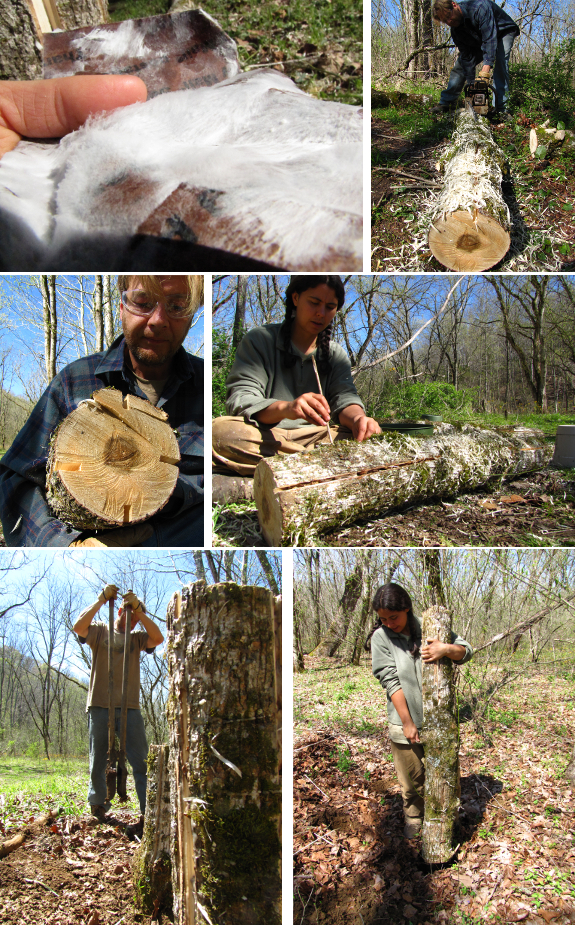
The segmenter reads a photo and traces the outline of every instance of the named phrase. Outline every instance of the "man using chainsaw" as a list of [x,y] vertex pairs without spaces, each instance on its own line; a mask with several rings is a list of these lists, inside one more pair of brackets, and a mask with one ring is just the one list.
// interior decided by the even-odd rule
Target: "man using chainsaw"
[[504,115],[509,94],[509,58],[514,40],[520,33],[519,27],[505,11],[492,0],[461,0],[460,4],[452,0],[434,0],[432,14],[435,20],[450,26],[452,40],[459,50],[457,61],[451,71],[447,87],[441,94],[439,103],[430,110],[435,113],[445,112],[454,106],[464,85],[476,83],[475,70],[478,63],[482,65],[477,79],[488,84],[493,76],[496,115]]
[[[140,678],[140,656],[143,651],[149,654],[163,642],[163,636],[158,626],[147,616],[144,605],[131,590],[123,595],[123,602],[113,626],[111,665],[113,672],[113,688],[110,683],[109,666],[109,625],[92,621],[102,606],[110,601],[110,614],[120,589],[109,583],[101,592],[96,602],[83,611],[72,628],[81,644],[87,644],[92,649],[92,662],[87,704],[89,729],[90,781],[88,797],[92,815],[103,821],[110,806],[110,774],[113,778],[112,790],[116,788],[116,769],[111,767],[110,736],[113,743],[116,732],[120,737],[120,754],[122,750],[121,730],[122,694],[126,690],[124,707],[127,711],[125,739],[125,754],[132,767],[135,785],[143,821],[146,797],[146,763],[148,748],[143,720],[139,706]],[[115,708],[114,728],[109,728],[109,701],[110,695]],[[125,642],[127,632],[129,637],[129,657],[124,661]],[[127,611],[131,618],[129,631],[126,627]],[[139,622],[143,630],[133,632]],[[121,789],[118,777],[118,791],[122,799]]]

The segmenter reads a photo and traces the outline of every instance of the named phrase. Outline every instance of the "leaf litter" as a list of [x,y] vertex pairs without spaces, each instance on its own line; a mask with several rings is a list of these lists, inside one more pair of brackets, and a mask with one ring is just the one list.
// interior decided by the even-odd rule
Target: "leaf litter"
[[[527,925],[564,925],[575,922],[575,809],[571,784],[562,774],[572,750],[575,727],[575,694],[572,680],[535,675],[499,693],[490,733],[494,747],[486,748],[469,722],[461,725],[461,805],[456,836],[461,845],[454,864],[432,871],[420,857],[420,838],[406,840],[402,834],[404,824],[401,797],[392,762],[382,697],[379,729],[376,733],[353,732],[353,723],[314,714],[294,744],[294,922],[300,925],[357,925],[472,925],[523,922]],[[309,706],[313,698],[305,674],[294,676],[294,695]],[[310,667],[316,660],[305,658]]]

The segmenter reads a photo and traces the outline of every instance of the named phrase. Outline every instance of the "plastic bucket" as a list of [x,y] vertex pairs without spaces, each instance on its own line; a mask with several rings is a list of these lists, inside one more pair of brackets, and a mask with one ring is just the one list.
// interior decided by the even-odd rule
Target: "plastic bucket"
[[558,425],[556,434],[555,447],[552,463],[555,466],[568,468],[571,467],[575,468],[575,424],[571,425]]

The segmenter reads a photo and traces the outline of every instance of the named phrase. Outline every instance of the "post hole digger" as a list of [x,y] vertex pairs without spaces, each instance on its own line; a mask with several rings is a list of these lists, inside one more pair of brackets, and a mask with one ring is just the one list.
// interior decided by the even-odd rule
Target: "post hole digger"
[[124,642],[120,723],[119,749],[116,749],[115,714],[114,679],[114,650],[112,642],[114,638],[114,598],[109,600],[109,635],[108,658],[108,753],[106,771],[106,779],[107,799],[110,803],[117,792],[121,802],[127,802],[126,737],[127,729],[128,689],[131,637],[132,605],[125,603],[125,635]]
[[[125,593],[114,620],[114,601],[118,598],[119,590],[115,584],[107,584],[95,603],[85,609],[72,627],[81,644],[85,644],[91,649],[92,659],[87,705],[89,735],[90,779],[88,798],[92,815],[103,822],[119,822],[107,816],[113,798],[117,794],[123,803],[127,798],[127,761],[131,765],[141,816],[145,810],[148,748],[144,723],[140,709],[140,660],[142,655],[152,653],[164,640],[159,628],[147,614],[145,604],[131,591]],[[106,622],[93,619],[105,603],[109,603]]]

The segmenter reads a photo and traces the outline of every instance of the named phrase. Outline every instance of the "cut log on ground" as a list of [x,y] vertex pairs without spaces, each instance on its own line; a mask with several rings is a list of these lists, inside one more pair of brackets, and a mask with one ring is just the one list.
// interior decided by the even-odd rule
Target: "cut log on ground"
[[147,777],[146,808],[142,840],[132,863],[132,868],[137,904],[142,911],[148,914],[172,908],[172,869],[170,851],[171,803],[168,761],[170,748],[166,745],[150,745],[147,763]]
[[47,470],[47,500],[52,513],[60,520],[79,530],[95,530],[136,523],[146,520],[166,505],[176,485],[180,455],[175,434],[169,425],[166,413],[145,400],[113,389],[103,389],[94,393],[92,399],[82,402],[59,426],[52,437]]
[[381,516],[391,509],[433,497],[453,496],[488,484],[493,487],[522,473],[546,466],[551,458],[554,446],[546,444],[543,434],[533,429],[505,427],[488,430],[469,425],[440,424],[436,428],[433,437],[419,438],[388,432],[362,443],[341,441],[306,452],[263,459],[255,469],[254,492],[260,525],[269,546],[314,546],[320,534],[332,529],[340,528],[361,518]]
[[168,611],[168,654],[170,685],[168,716],[170,735],[170,778],[173,801],[172,843],[174,910],[174,925],[224,921],[240,925],[281,925],[280,826],[281,795],[279,765],[275,626],[277,619],[273,594],[265,589],[241,586],[230,582],[208,586],[202,580],[185,588],[171,600]]
[[[425,752],[425,813],[422,831],[422,852],[424,860],[429,864],[446,862],[453,856],[453,836],[459,803],[459,747],[457,722],[455,717],[454,670],[452,659],[444,658],[437,663],[422,664],[423,723],[421,737]],[[422,614],[422,640],[438,638],[443,643],[451,643],[451,615],[445,607],[435,605]]]
[[431,212],[431,225],[428,236],[428,244],[435,258],[445,266],[459,272],[479,272],[491,268],[505,256],[510,246],[510,213],[501,193],[502,170],[505,163],[505,156],[493,139],[486,119],[475,114],[469,107],[457,116],[456,132],[444,158],[444,186]]

